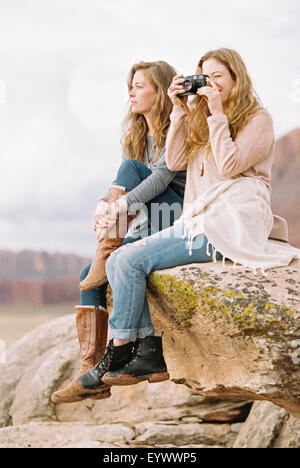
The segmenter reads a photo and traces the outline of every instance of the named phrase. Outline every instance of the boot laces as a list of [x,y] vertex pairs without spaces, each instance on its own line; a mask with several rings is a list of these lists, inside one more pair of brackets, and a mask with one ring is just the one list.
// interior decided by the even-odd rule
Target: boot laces
[[126,363],[124,367],[128,367],[132,362],[136,362],[138,359],[138,354],[137,354],[139,350],[140,346],[141,339],[137,339],[137,341],[133,343],[133,348],[132,352],[133,354],[130,360]]
[[105,353],[103,357],[94,368],[98,373],[103,375],[109,368],[112,360],[112,356],[113,350],[112,343],[110,342],[107,347],[101,348],[99,351],[99,355],[101,351],[104,351]]

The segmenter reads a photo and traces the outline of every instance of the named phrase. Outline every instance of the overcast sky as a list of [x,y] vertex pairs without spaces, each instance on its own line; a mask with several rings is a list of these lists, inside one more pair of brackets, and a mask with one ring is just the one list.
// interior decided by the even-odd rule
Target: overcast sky
[[296,0],[215,0],[211,2],[196,0],[108,0],[0,0],[0,237],[0,248],[18,251],[24,248],[92,255],[97,244],[92,227],[92,216],[97,201],[106,191],[114,177],[120,162],[121,122],[127,110],[127,75],[132,64],[142,60],[166,60],[182,74],[193,74],[197,62],[204,53],[212,48],[227,47],[236,49],[244,58],[256,89],[264,105],[272,114],[277,138],[300,126],[300,2]]

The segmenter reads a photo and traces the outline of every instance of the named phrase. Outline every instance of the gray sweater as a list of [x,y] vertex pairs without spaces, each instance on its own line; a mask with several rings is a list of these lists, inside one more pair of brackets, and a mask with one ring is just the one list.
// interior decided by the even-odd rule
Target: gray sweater
[[[150,156],[152,152],[153,144],[153,138],[147,135],[147,143],[145,151],[145,157],[144,162],[150,169],[152,173],[136,187],[126,194],[126,201],[129,208],[134,203],[143,202],[141,203],[146,203],[165,191],[168,185],[178,194],[183,198],[186,179],[186,171],[180,171],[176,172],[170,171],[167,167],[165,157],[165,147],[159,155],[157,150],[150,163]],[[124,160],[129,159],[123,152],[122,159]],[[105,195],[102,199],[106,201],[107,196]],[[111,184],[116,184],[116,179],[115,181]]]

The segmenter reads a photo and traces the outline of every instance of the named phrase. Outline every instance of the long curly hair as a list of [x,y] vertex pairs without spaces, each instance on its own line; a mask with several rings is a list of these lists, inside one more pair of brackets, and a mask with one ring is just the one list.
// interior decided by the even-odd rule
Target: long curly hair
[[[157,93],[156,100],[150,111],[150,117],[153,129],[153,150],[158,149],[160,153],[164,146],[167,133],[170,123],[170,114],[172,110],[172,103],[167,94],[168,89],[176,72],[167,62],[163,61],[147,62],[142,61],[133,65],[130,71],[128,79],[128,88],[130,92],[134,75],[139,70],[143,70],[145,74]],[[146,143],[146,137],[148,129],[147,123],[145,117],[141,114],[133,113],[130,109],[123,122],[123,135],[121,141],[124,153],[130,158],[139,160],[143,162],[145,153]]]
[[[262,104],[258,96],[254,90],[253,85],[244,62],[239,54],[234,50],[226,48],[220,48],[220,49],[209,51],[201,58],[198,64],[196,74],[202,74],[203,63],[208,59],[213,58],[225,65],[235,83],[232,89],[227,102],[223,109],[228,119],[231,136],[234,141],[237,135],[246,125],[257,111],[262,108]],[[193,100],[191,104],[191,115],[201,140],[196,142],[189,125],[186,143],[186,149],[185,153],[187,161],[191,161],[198,153],[200,149],[204,149],[206,157],[211,153],[211,147],[209,137],[209,131],[207,122],[207,118],[210,114],[208,106],[204,98],[197,95]]]

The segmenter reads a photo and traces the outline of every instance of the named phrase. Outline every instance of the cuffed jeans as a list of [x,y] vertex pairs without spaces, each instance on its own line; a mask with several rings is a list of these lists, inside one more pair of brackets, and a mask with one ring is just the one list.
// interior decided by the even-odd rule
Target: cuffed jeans
[[[149,224],[148,229],[144,235],[159,231],[167,227],[173,225],[174,221],[179,218],[181,212],[177,212],[170,211],[170,217],[168,218],[159,217],[158,223],[151,219],[151,205],[155,203],[159,205],[165,204],[172,205],[176,203],[182,207],[184,201],[172,188],[168,187],[165,191],[147,203],[146,204],[148,215]],[[149,176],[152,172],[146,165],[139,161],[134,159],[128,159],[123,162],[119,169],[116,180],[116,184],[125,187],[126,192],[130,192]],[[106,298],[107,284],[101,286],[88,291],[80,291],[80,305],[90,305],[107,307]],[[90,269],[91,262],[80,271],[80,282],[85,279]],[[139,238],[127,236],[122,243],[124,244],[135,242]]]
[[[154,329],[151,320],[148,302],[146,296],[146,278],[153,271],[194,263],[208,262],[212,261],[212,246],[210,245],[207,253],[207,240],[204,234],[197,236],[193,241],[191,255],[189,251],[188,238],[183,238],[184,228],[183,222],[131,244],[124,245],[111,254],[106,265],[107,276],[113,292],[113,309],[109,317],[110,337],[134,341],[139,338],[154,334]],[[217,252],[216,259],[222,259],[221,254]]]

